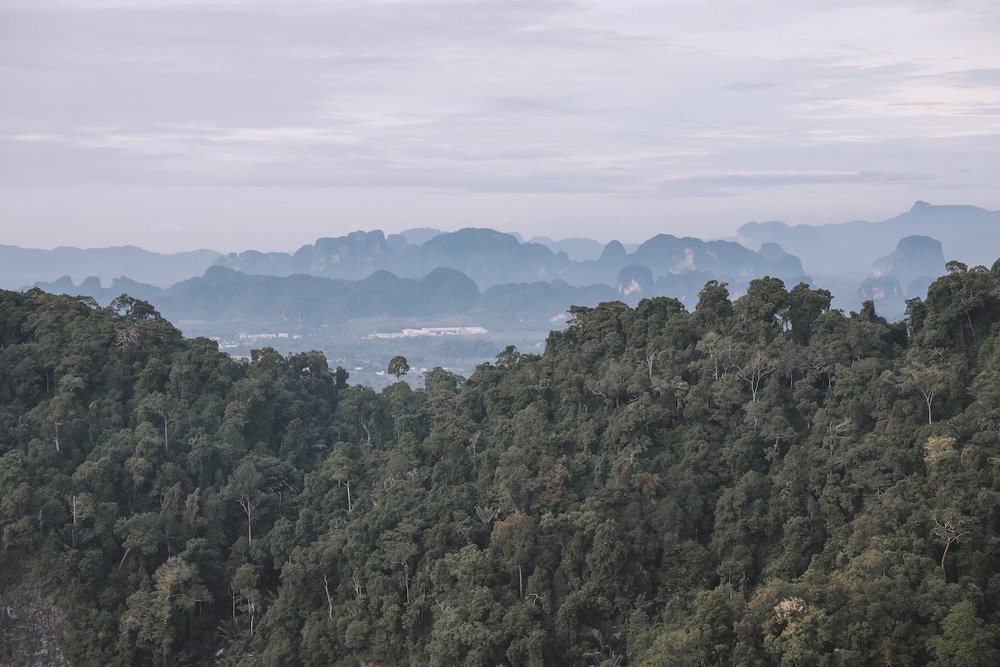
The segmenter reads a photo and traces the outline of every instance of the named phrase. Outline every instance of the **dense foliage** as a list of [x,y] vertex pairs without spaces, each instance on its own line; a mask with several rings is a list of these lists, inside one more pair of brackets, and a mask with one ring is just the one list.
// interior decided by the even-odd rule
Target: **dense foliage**
[[576,309],[567,330],[550,334],[544,355],[522,355],[510,347],[466,380],[439,369],[427,374],[425,390],[400,382],[380,393],[352,385],[318,353],[284,356],[263,348],[248,363],[231,360],[206,339],[185,340],[146,303],[123,297],[106,310],[85,299],[0,291],[0,586],[30,585],[68,619],[64,650],[74,664],[427,665],[992,665],[1000,662],[1000,269],[968,268],[954,263],[923,300],[911,300],[906,322],[887,324],[869,305],[850,315],[830,309],[830,293],[765,277],[733,302],[724,284],[708,283],[692,313],[670,297]]

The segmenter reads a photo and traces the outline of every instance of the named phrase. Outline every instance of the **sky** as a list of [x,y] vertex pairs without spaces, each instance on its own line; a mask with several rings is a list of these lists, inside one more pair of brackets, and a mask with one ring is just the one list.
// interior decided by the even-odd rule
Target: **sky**
[[725,238],[751,219],[813,224],[890,218],[919,200],[1000,209],[1000,13],[995,0],[834,0],[491,0],[93,1],[0,0],[0,243],[27,247],[137,245],[153,250],[293,250],[318,238],[367,229],[491,227],[520,234],[639,241],[658,233]]

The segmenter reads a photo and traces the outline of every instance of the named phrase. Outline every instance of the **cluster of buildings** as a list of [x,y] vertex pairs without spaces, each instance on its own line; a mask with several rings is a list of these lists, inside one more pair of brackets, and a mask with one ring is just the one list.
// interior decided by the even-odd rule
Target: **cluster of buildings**
[[405,328],[397,332],[374,333],[361,337],[364,339],[390,339],[429,336],[463,336],[483,334],[488,333],[487,329],[480,326],[460,326],[458,327],[423,327],[418,329],[410,328]]

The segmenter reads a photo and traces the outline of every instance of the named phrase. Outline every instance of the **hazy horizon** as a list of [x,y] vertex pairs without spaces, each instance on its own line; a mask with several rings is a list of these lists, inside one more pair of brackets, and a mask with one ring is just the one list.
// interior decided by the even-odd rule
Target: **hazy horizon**
[[[330,232],[292,242],[284,242],[266,234],[262,235],[262,245],[244,245],[239,241],[242,237],[238,236],[233,241],[236,245],[214,247],[206,245],[159,247],[124,241],[101,244],[88,241],[87,230],[80,230],[76,237],[84,239],[79,244],[61,241],[29,245],[0,240],[0,245],[18,246],[25,249],[52,250],[61,247],[89,249],[130,246],[135,246],[148,251],[166,254],[207,250],[225,254],[254,250],[264,252],[282,252],[291,253],[322,238],[343,236],[355,231],[382,231],[386,236],[420,228],[433,228],[445,233],[468,227],[486,228],[488,226],[469,224],[450,227],[427,225],[400,225],[392,230],[377,226],[366,227],[358,226],[340,229],[331,226]],[[769,222],[777,218],[757,218],[744,220],[734,224],[729,234],[710,235],[666,229],[652,232],[648,236],[631,238],[622,236],[606,235],[570,234],[553,236],[540,231],[521,232],[514,229],[488,227],[496,231],[518,235],[526,242],[538,237],[545,237],[557,242],[572,238],[587,238],[605,244],[613,240],[628,244],[639,244],[658,234],[671,234],[675,236],[694,236],[703,240],[734,239],[738,227],[749,222]],[[859,221],[877,223],[908,211],[912,205],[905,208],[874,218],[857,217],[829,222],[835,224]],[[829,224],[825,222],[792,221],[785,219],[780,221],[792,226],[799,224]],[[955,205],[975,205],[955,202]],[[67,237],[74,237],[72,232]],[[951,205],[931,203],[935,205]],[[277,245],[272,242],[279,241]]]
[[778,220],[794,225],[885,219],[908,210],[915,200],[1000,209],[1000,13],[986,0],[890,2],[880,4],[654,0],[423,0],[367,2],[185,2],[109,0],[94,2],[8,2],[0,6],[0,84],[5,92],[0,128],[0,243],[27,247],[135,245],[162,253],[197,249],[290,251],[321,237],[368,229],[485,227],[554,239],[578,236],[635,243],[660,233],[714,238],[730,236],[744,222]]

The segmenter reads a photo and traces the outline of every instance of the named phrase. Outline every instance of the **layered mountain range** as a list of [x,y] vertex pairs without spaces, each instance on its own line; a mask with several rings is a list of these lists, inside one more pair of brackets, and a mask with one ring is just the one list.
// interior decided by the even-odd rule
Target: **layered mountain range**
[[123,246],[84,249],[72,247],[58,247],[50,250],[23,248],[9,245],[0,245],[0,288],[19,289],[39,281],[50,281],[64,275],[79,279],[93,277],[105,283],[124,276],[133,280],[161,286],[167,286],[195,275],[200,275],[223,255],[214,251],[206,250],[167,254],[151,252],[134,246]]
[[403,235],[386,236],[379,230],[353,232],[345,236],[320,239],[292,253],[261,253],[256,251],[228,254],[215,264],[247,273],[282,276],[302,274],[331,278],[360,279],[382,269],[405,278],[418,278],[437,268],[451,268],[462,272],[483,288],[505,283],[562,280],[574,285],[614,284],[618,273],[628,265],[646,266],[658,277],[690,271],[704,271],[736,285],[767,274],[791,281],[806,277],[800,261],[779,250],[778,254],[764,255],[732,241],[713,241],[662,234],[653,237],[629,252],[618,240],[608,243],[596,259],[575,261],[564,251],[556,252],[542,243],[523,242],[513,235],[489,229],[468,228],[435,236],[419,245],[410,244]]
[[738,240],[745,245],[756,248],[767,241],[777,243],[788,252],[797,255],[813,275],[819,276],[868,273],[875,262],[893,249],[902,238],[916,235],[929,237],[940,242],[945,256],[972,265],[981,264],[990,265],[996,258],[996,251],[1000,244],[1000,211],[991,211],[972,206],[936,205],[918,201],[905,213],[877,223],[861,221],[836,224],[790,226],[778,221],[748,223],[738,228]]
[[362,231],[316,240],[293,253],[250,251],[225,255],[206,250],[175,254],[150,253],[135,247],[39,250],[0,246],[0,286],[21,288],[32,283],[46,290],[88,295],[104,303],[123,293],[147,300],[177,321],[255,319],[277,322],[326,323],[329,319],[382,316],[413,317],[443,314],[470,314],[506,325],[550,321],[572,305],[589,305],[616,297],[629,302],[656,295],[676,296],[691,308],[708,280],[724,281],[737,296],[754,277],[775,276],[791,286],[820,275],[832,287],[839,307],[851,308],[870,298],[889,317],[901,316],[906,298],[921,295],[933,278],[943,273],[946,258],[973,264],[988,262],[1000,244],[1000,213],[969,206],[936,206],[918,201],[908,212],[885,221],[808,226],[750,222],[739,229],[738,240],[708,240],[659,234],[636,246],[578,238],[555,241],[541,236],[525,242],[517,235],[472,227],[448,233],[425,227],[387,236],[380,230]]
[[333,279],[307,275],[273,276],[249,274],[214,265],[201,276],[164,288],[118,279],[103,289],[94,278],[77,285],[66,277],[51,283],[38,283],[37,287],[49,292],[88,295],[105,306],[123,293],[150,302],[165,316],[179,323],[222,321],[239,321],[306,328],[334,325],[347,320],[367,318],[431,318],[439,316],[467,316],[493,329],[532,327],[549,327],[560,321],[569,305],[591,306],[619,298],[635,303],[642,297],[637,291],[623,295],[608,285],[573,286],[561,280],[496,285],[481,292],[474,281],[455,269],[436,268],[420,279],[401,278],[389,272],[379,270],[360,280]]

